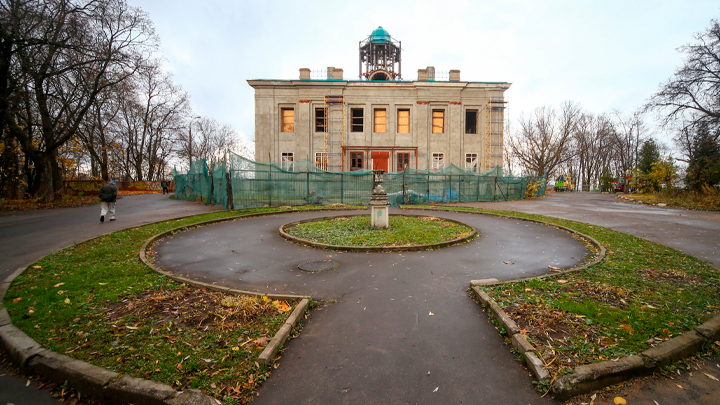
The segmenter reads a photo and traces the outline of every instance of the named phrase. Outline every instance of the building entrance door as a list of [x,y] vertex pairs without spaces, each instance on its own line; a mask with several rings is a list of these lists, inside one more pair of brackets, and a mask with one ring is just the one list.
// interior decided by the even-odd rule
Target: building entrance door
[[387,173],[389,168],[389,152],[377,151],[372,151],[371,154],[373,168],[371,169],[376,170],[384,170],[385,173]]

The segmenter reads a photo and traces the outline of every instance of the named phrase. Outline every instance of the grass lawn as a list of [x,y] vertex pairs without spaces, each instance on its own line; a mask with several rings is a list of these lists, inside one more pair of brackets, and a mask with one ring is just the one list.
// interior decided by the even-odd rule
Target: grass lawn
[[[442,208],[450,210],[488,212],[538,220],[567,227],[594,238],[606,247],[607,255],[603,261],[586,269],[572,273],[512,283],[481,287],[513,318],[535,346],[541,349],[544,360],[553,376],[564,375],[577,366],[634,354],[694,328],[720,312],[720,271],[700,260],[665,246],[606,228],[567,220],[521,213],[458,208]],[[720,355],[720,341],[707,348]],[[546,390],[546,382],[539,385]]]
[[179,284],[150,270],[138,258],[139,248],[147,238],[163,231],[203,221],[252,213],[284,211],[280,208],[218,212],[142,226],[100,237],[50,255],[40,260],[15,279],[4,300],[13,323],[45,348],[127,375],[163,382],[177,389],[195,388],[232,404],[249,402],[259,383],[267,378],[272,368],[254,362],[263,348],[283,324],[294,307],[295,302],[273,301],[266,298],[244,297],[207,291]]
[[[26,211],[44,209],[65,208],[98,204],[100,201],[95,191],[94,193],[75,195],[65,194],[60,198],[51,202],[45,202],[39,199],[21,199],[15,200],[9,199],[5,199],[0,206],[0,211]],[[142,191],[134,191],[120,190],[118,193],[119,197],[143,194],[159,194],[161,191],[146,190]]]
[[100,202],[96,194],[83,196],[77,195],[63,195],[61,198],[51,202],[45,202],[39,199],[21,199],[17,200],[5,199],[0,207],[0,211],[26,211],[42,209],[63,208],[70,207],[83,206],[97,204]]
[[683,190],[676,192],[666,192],[639,194],[626,194],[623,196],[631,199],[640,201],[651,204],[655,204],[662,203],[668,206],[695,210],[708,211],[720,211],[720,193],[711,191],[707,193],[688,192]]
[[410,246],[434,244],[468,236],[474,231],[471,227],[431,216],[421,217],[401,216],[391,215],[389,219],[390,227],[385,229],[371,227],[371,219],[369,215],[341,217],[328,220],[307,222],[288,227],[284,231],[292,236],[318,243],[342,246],[364,246],[371,247],[394,246]]

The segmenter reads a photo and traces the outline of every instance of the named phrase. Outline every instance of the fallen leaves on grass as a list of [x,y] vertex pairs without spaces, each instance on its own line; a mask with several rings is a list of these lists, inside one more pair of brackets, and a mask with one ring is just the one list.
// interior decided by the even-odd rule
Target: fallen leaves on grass
[[0,208],[3,211],[26,211],[42,209],[47,209],[71,207],[90,205],[96,204],[99,200],[97,195],[87,196],[75,196],[65,195],[60,198],[50,202],[46,202],[39,199],[26,199],[12,200],[6,199]]

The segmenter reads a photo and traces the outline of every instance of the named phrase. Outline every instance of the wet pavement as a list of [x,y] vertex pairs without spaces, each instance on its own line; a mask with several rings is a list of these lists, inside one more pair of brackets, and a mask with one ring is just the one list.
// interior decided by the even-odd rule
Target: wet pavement
[[[547,398],[542,398],[532,389],[528,373],[509,351],[483,311],[466,294],[467,281],[497,271],[501,276],[510,274],[492,268],[481,272],[473,266],[457,265],[447,260],[433,261],[429,275],[403,263],[419,260],[413,256],[402,260],[399,253],[385,253],[382,266],[362,267],[362,255],[317,251],[317,257],[331,259],[343,256],[342,266],[335,271],[353,273],[342,276],[320,273],[303,275],[326,277],[315,292],[337,297],[339,301],[313,310],[299,338],[290,341],[271,378],[262,385],[257,403],[452,403],[529,404],[554,403]],[[471,203],[483,208],[520,211],[576,220],[607,227],[658,242],[720,266],[720,213],[679,210],[626,203],[607,195],[584,193],[557,194],[543,199],[490,203]],[[171,200],[158,194],[122,198],[118,204],[118,221],[99,224],[99,206],[16,213],[0,213],[0,279],[17,268],[58,249],[93,236],[167,218],[189,215],[214,209],[205,205]],[[642,380],[614,392],[626,399],[628,404],[720,404],[720,388],[718,383],[705,376],[704,372],[720,377],[720,358],[705,361],[703,370],[666,380]],[[47,392],[36,390],[36,384],[25,385],[25,379],[9,376],[0,368],[0,403],[29,404],[57,404]],[[242,278],[255,282],[258,290],[291,286],[304,292],[307,276],[301,281],[280,280],[276,285],[246,276],[237,262],[227,268],[223,282],[242,284]],[[288,274],[301,273],[292,267],[301,261],[298,257],[284,268]],[[613,404],[613,394],[597,399],[596,404]],[[262,263],[265,256],[252,250],[252,261]],[[492,227],[478,226],[488,241]],[[286,241],[279,241],[288,249],[305,250]],[[269,257],[279,264],[285,258],[273,252]],[[461,245],[443,250],[463,253]],[[447,321],[457,323],[456,328],[445,327]],[[510,245],[496,247],[500,253]],[[237,240],[246,235],[231,235]],[[589,397],[577,399],[590,403]]]
[[653,206],[627,202],[610,194],[590,193],[551,193],[547,197],[536,199],[501,202],[488,202],[445,204],[451,206],[464,206],[487,209],[516,211],[574,220],[601,226],[650,240],[692,255],[720,267],[720,211],[696,211]]
[[[506,202],[449,204],[496,210],[509,210],[543,215],[580,221],[609,228],[653,241],[692,255],[716,266],[720,266],[720,212],[707,212],[643,205],[625,201],[609,194],[587,193],[554,193],[544,198]],[[701,361],[701,369],[676,375],[666,379],[646,378],[632,381],[611,392],[605,394],[594,401],[594,405],[605,405],[614,404],[614,396],[620,396],[633,405],[720,405],[720,383],[707,375],[720,379],[720,356]],[[574,398],[573,403],[591,403],[590,394]]]
[[[19,267],[27,265],[55,251],[95,236],[153,222],[217,210],[219,208],[202,204],[168,199],[169,195],[155,194],[121,196],[117,203],[117,221],[100,223],[99,218],[100,205],[80,207],[19,212],[0,212],[0,280],[4,279]],[[38,384],[19,376],[13,376],[0,366],[0,404],[29,405],[47,405],[59,403],[46,391],[38,389]]]
[[[543,225],[524,221],[460,213],[432,213],[408,210],[402,213],[440,216],[462,221],[477,228],[481,236],[470,243],[432,251],[383,253],[340,253],[295,245],[279,237],[276,232],[282,224],[300,219],[344,214],[312,213],[284,214],[233,221],[183,232],[161,241],[157,247],[159,266],[198,280],[267,293],[276,292],[306,294],[336,302],[314,309],[298,339],[289,342],[277,369],[260,388],[259,404],[314,403],[350,404],[483,403],[554,403],[550,399],[541,397],[532,387],[530,374],[508,349],[480,306],[469,297],[467,291],[469,280],[483,278],[510,279],[548,273],[548,266],[571,267],[582,261],[589,252],[584,245],[565,232]],[[319,273],[306,273],[295,267],[306,260],[336,260],[339,264],[337,269]],[[348,211],[347,215],[357,215],[359,211]]]

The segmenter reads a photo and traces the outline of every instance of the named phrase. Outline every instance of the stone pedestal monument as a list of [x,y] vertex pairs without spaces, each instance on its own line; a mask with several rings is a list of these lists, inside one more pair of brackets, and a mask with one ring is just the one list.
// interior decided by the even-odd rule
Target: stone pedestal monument
[[371,228],[389,228],[389,203],[386,191],[384,189],[381,184],[383,181],[384,170],[373,170],[374,180],[374,186],[369,204],[371,209]]

